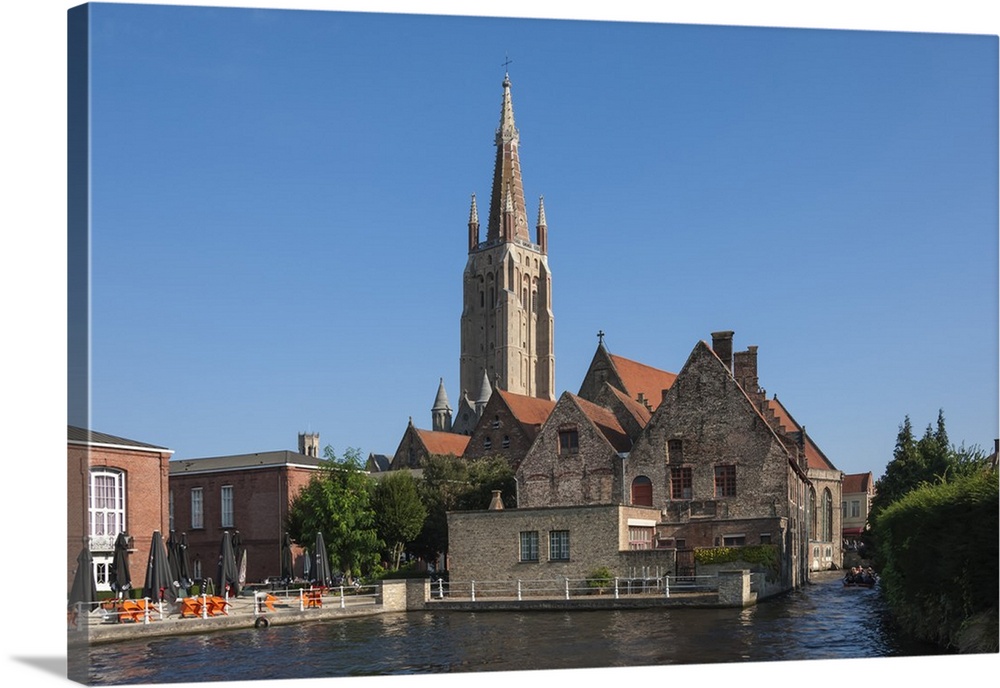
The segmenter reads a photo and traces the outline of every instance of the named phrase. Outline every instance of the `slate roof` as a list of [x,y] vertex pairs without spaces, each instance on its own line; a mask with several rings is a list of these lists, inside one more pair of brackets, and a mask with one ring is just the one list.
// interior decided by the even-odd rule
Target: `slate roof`
[[188,459],[175,459],[169,462],[170,475],[175,475],[234,470],[244,470],[258,468],[269,468],[292,465],[318,468],[324,459],[291,451],[284,450],[234,455]]
[[654,411],[662,401],[662,390],[670,388],[676,379],[676,374],[649,366],[620,356],[608,353],[618,375],[631,398],[636,401],[640,394],[649,402]]
[[382,454],[378,454],[370,453],[368,460],[368,471],[378,472],[387,471],[391,469],[390,468],[392,457]]
[[68,425],[68,442],[78,444],[108,445],[132,448],[140,448],[161,451],[173,452],[164,447],[104,433]]

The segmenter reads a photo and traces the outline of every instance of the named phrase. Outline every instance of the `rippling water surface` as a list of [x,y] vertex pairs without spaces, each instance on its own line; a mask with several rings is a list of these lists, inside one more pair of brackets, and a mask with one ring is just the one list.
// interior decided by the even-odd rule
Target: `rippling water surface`
[[333,677],[487,671],[502,671],[668,665],[749,661],[839,659],[927,655],[939,652],[933,647],[907,640],[895,633],[888,622],[877,590],[843,588],[837,576],[747,609],[673,609],[554,612],[412,612],[294,625],[142,640],[92,648],[90,682],[96,685]]

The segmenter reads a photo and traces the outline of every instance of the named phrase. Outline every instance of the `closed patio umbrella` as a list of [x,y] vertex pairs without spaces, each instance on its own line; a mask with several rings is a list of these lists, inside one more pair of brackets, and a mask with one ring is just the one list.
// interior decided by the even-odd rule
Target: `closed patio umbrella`
[[246,586],[247,563],[247,550],[243,543],[242,537],[238,530],[233,533],[233,547],[235,556],[237,563],[237,579],[240,590]]
[[311,581],[315,586],[324,588],[332,586],[332,575],[324,539],[322,533],[318,532],[316,538],[316,545],[313,553],[314,561],[311,571],[312,575]]
[[156,602],[164,601],[173,602],[177,600],[177,590],[174,586],[174,579],[171,572],[166,548],[160,531],[153,532],[144,585],[144,594]]
[[280,574],[282,580],[286,585],[290,584],[294,577],[291,544],[291,539],[289,534],[285,533],[281,550],[280,558],[281,570]]
[[69,593],[68,604],[71,612],[83,611],[85,615],[97,599],[97,593],[91,556],[88,544],[84,546],[77,558],[77,567],[72,586]]
[[129,563],[129,538],[125,532],[121,532],[117,537],[114,546],[112,564],[109,574],[109,583],[112,591],[116,593],[119,598],[124,598],[132,588]]
[[227,597],[236,597],[239,593],[239,588],[237,563],[230,533],[226,530],[223,535],[220,552],[218,575],[219,592]]
[[193,584],[193,580],[191,577],[191,568],[189,550],[186,532],[181,534],[178,546],[179,573],[181,577],[180,583],[183,588],[190,589]]
[[166,543],[167,557],[171,579],[178,597],[187,597],[187,586],[182,579],[181,571],[180,550],[180,543],[174,532],[175,531],[171,531]]

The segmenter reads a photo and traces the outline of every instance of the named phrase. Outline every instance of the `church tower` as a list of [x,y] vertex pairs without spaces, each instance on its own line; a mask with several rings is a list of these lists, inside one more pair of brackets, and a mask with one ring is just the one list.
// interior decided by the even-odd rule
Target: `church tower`
[[461,347],[460,376],[463,393],[473,393],[481,388],[484,377],[492,387],[523,395],[554,400],[554,321],[551,302],[551,275],[547,261],[547,227],[543,199],[539,201],[534,243],[530,238],[519,158],[519,133],[515,126],[509,76],[505,75],[499,128],[495,134],[496,155],[486,237],[481,243],[478,211],[475,194],[472,198],[468,227],[468,259],[464,274],[464,296],[461,323]]

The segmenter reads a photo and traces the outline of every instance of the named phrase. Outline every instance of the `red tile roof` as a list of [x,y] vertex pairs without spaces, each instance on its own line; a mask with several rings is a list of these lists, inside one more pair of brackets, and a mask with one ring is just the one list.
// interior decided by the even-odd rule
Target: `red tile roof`
[[541,426],[548,418],[556,403],[555,401],[522,395],[498,389],[497,391],[516,419],[524,426]]
[[[808,467],[812,469],[825,470],[836,470],[835,466],[828,459],[810,437],[806,433],[805,451]],[[787,410],[776,397],[767,401],[768,406],[774,413],[779,422],[787,433],[801,432],[802,428],[798,425]]]
[[873,486],[873,477],[871,472],[859,474],[845,474],[843,480],[842,491],[844,494],[855,493],[867,493]]
[[429,453],[440,455],[449,455],[462,456],[466,450],[470,437],[466,435],[462,435],[455,433],[414,429]]
[[675,373],[662,370],[616,355],[608,354],[616,370],[630,397],[635,401],[641,393],[643,398],[649,402],[654,411],[662,401],[662,390],[670,388],[677,377]]
[[631,448],[631,440],[611,411],[575,395],[571,395],[585,415],[591,420],[607,439],[617,452],[628,452]]
[[636,401],[632,399],[616,388],[609,384],[605,384],[611,391],[623,404],[627,411],[631,413],[641,427],[645,427],[652,415],[648,408]]

